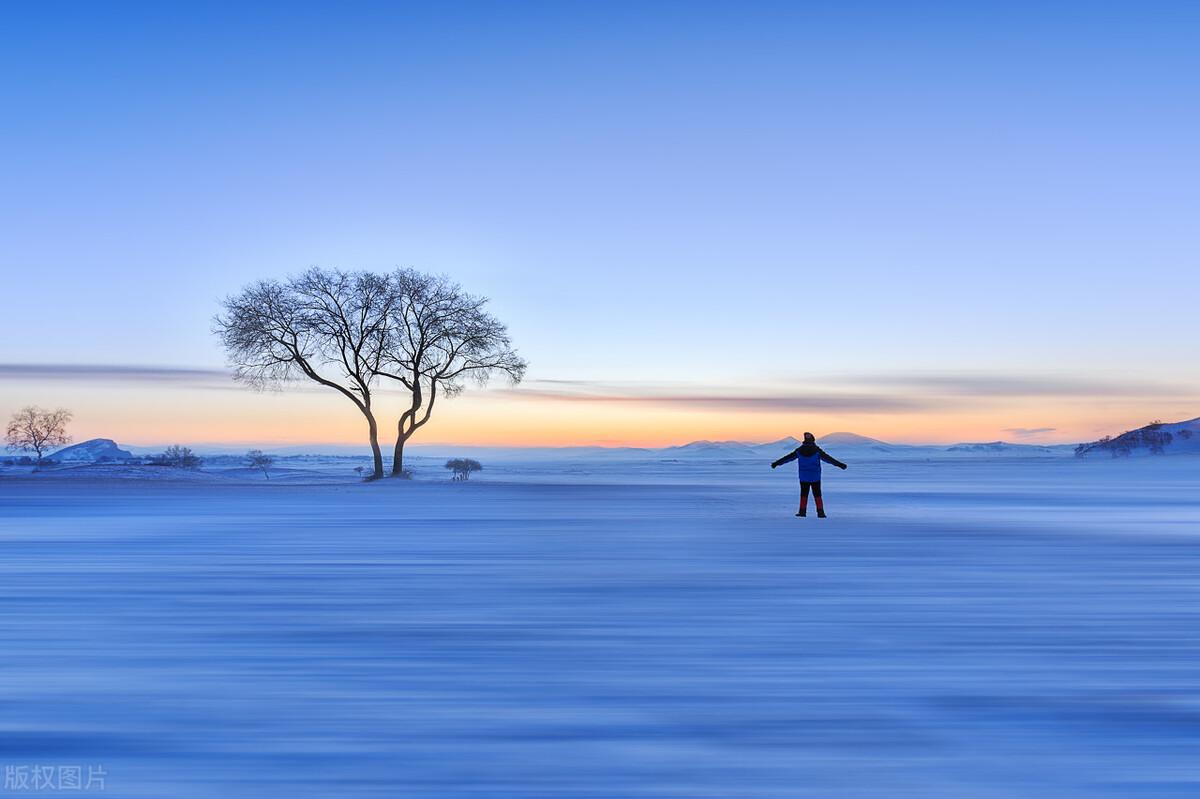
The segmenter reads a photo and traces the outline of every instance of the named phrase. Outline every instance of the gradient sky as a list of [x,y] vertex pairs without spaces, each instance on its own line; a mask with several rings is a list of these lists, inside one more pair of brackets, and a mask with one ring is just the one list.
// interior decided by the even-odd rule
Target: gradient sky
[[425,441],[489,443],[676,443],[697,438],[771,439],[804,431],[848,430],[900,441],[993,440],[1082,441],[1149,421],[1200,416],[1196,298],[1200,292],[1200,3],[921,3],[61,3],[5,4],[0,40],[0,260],[5,296],[0,354],[0,416],[28,403],[73,408],[76,438],[104,436],[131,443],[360,441],[363,425],[345,399],[318,391],[258,395],[230,384],[209,322],[220,297],[259,277],[278,277],[315,265],[384,270],[400,265],[446,273],[491,300],[531,365],[527,384],[454,399],[421,434]]

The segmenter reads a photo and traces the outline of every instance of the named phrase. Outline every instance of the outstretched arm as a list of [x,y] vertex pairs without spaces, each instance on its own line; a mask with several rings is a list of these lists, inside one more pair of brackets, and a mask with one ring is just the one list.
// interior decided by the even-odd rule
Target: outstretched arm
[[846,464],[839,461],[826,453],[822,450],[818,450],[820,458],[825,462],[844,470],[848,467]]
[[787,455],[777,460],[770,465],[772,469],[796,459],[798,456],[798,448]]

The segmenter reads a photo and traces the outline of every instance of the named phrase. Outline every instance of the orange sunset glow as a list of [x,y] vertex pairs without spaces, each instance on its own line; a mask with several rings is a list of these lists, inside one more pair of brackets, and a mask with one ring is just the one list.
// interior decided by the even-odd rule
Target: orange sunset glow
[[[547,396],[537,392],[501,388],[470,392],[439,404],[436,419],[411,443],[492,446],[670,446],[701,439],[764,442],[810,430],[820,435],[844,430],[895,443],[947,443],[1009,439],[1061,444],[1096,438],[1115,427],[1123,429],[1146,423],[1142,397],[1012,397],[939,400],[936,410],[915,409],[906,411],[766,410],[739,408],[734,400],[729,407],[715,408],[675,401],[670,395],[613,398]],[[297,386],[300,390],[256,392],[231,383],[213,382],[199,388],[154,384],[135,388],[126,384],[61,382],[46,384],[20,383],[19,393],[47,405],[65,405],[76,409],[74,427],[79,438],[106,437],[133,445],[152,446],[166,443],[290,445],[362,445],[365,426],[348,401],[334,393]],[[380,404],[381,440],[386,444],[401,407],[400,396],[384,393]],[[1161,403],[1161,413],[1183,415],[1189,410],[1186,397]]]

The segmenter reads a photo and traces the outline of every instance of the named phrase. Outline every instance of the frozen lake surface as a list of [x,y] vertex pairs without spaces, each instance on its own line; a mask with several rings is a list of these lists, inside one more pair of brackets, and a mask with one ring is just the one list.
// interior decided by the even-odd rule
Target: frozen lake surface
[[367,484],[313,470],[255,482],[251,474],[150,480],[96,478],[104,470],[0,478],[2,566],[0,764],[103,766],[107,797],[680,797],[948,797],[1200,797],[1200,459],[1164,458],[1126,462],[1024,459],[853,463],[851,471],[826,475],[827,520],[795,518],[795,472],[754,463],[530,463],[492,467],[466,485],[428,478]]

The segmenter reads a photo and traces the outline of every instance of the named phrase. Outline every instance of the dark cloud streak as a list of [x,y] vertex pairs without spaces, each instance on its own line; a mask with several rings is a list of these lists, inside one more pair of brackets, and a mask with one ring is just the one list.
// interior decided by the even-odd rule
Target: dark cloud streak
[[1049,433],[1056,432],[1058,428],[1050,427],[1027,428],[1017,427],[1003,428],[1003,431],[1019,437],[1026,437]]
[[103,364],[0,364],[0,380],[64,380],[162,383],[231,381],[232,374],[226,370],[209,369]]
[[849,395],[827,394],[797,395],[732,395],[719,393],[695,392],[677,393],[652,390],[639,393],[631,392],[626,393],[594,387],[590,390],[576,392],[529,388],[500,389],[489,393],[520,399],[527,398],[566,402],[657,405],[673,407],[736,410],[759,412],[804,411],[888,412],[893,413],[927,411],[943,405],[941,401],[929,399],[875,395]]

